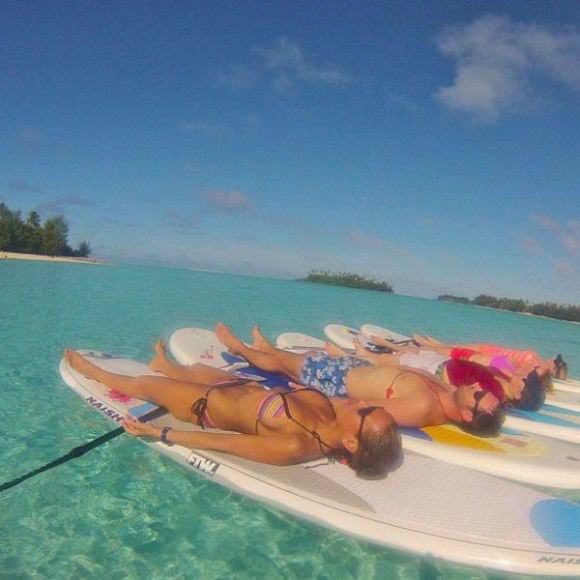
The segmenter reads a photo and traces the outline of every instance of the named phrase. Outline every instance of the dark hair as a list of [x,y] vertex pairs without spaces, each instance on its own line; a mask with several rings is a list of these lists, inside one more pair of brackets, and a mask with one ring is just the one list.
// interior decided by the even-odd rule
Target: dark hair
[[524,380],[524,387],[518,400],[514,400],[510,402],[511,406],[520,409],[530,411],[536,411],[541,408],[544,403],[546,394],[545,386],[536,370],[532,370]]
[[492,437],[498,434],[505,418],[505,413],[500,403],[498,404],[493,411],[489,412],[478,408],[471,421],[461,423],[461,427],[467,432],[474,435],[482,437]]
[[541,375],[540,374],[540,379],[544,387],[546,393],[550,393],[554,391],[553,375],[551,371],[547,370]]
[[557,378],[563,378],[563,379],[567,378],[567,373],[568,369],[567,364],[559,353],[555,359],[554,358],[555,376]]
[[361,434],[357,451],[351,455],[349,463],[351,467],[356,473],[358,477],[369,479],[384,477],[389,469],[396,461],[400,456],[402,447],[400,436],[396,423],[392,422],[388,427],[381,431],[377,431],[368,429]]

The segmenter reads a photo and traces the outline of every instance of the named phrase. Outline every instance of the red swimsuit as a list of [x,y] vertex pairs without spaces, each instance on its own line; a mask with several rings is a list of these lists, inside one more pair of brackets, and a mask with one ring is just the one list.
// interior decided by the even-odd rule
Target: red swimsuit
[[444,363],[445,368],[449,382],[453,386],[457,387],[470,385],[476,383],[480,385],[483,389],[488,391],[495,395],[500,402],[504,402],[506,398],[503,390],[493,371],[489,368],[474,362],[457,358],[452,358]]

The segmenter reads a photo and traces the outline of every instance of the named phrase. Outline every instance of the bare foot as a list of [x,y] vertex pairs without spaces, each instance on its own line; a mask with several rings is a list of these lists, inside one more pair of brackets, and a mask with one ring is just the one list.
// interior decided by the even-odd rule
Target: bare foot
[[215,329],[215,333],[218,339],[224,344],[232,354],[239,355],[244,346],[241,340],[234,335],[231,331],[229,327],[221,322],[216,325]]
[[275,348],[262,333],[258,325],[255,325],[252,330],[252,335],[254,340],[252,346],[253,348],[261,351],[270,352]]
[[167,366],[168,361],[166,353],[166,346],[163,339],[159,339],[154,348],[155,352],[155,356],[151,359],[148,365],[151,370],[158,372],[164,372],[164,370]]
[[92,364],[76,351],[68,349],[65,349],[64,353],[64,357],[70,367],[84,376],[91,379],[95,379],[99,371],[98,367]]

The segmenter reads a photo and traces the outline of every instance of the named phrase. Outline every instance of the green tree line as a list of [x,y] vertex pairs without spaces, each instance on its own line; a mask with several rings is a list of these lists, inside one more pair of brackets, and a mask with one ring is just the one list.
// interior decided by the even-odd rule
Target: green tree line
[[334,272],[312,270],[302,281],[333,285],[343,286],[352,288],[367,289],[390,293],[394,292],[393,287],[387,283],[365,278],[357,274],[346,272],[332,273]]
[[37,211],[31,211],[25,219],[21,217],[21,212],[10,210],[4,203],[0,203],[0,251],[5,251],[55,256],[88,257],[92,251],[87,241],[81,242],[77,248],[71,248],[68,243],[69,227],[63,215],[46,219],[43,224]]
[[498,298],[490,295],[482,294],[471,300],[466,298],[449,295],[440,295],[437,300],[457,302],[489,307],[516,312],[520,312],[543,316],[563,320],[580,322],[580,307],[572,305],[561,305],[554,303],[531,303],[522,299],[502,298]]

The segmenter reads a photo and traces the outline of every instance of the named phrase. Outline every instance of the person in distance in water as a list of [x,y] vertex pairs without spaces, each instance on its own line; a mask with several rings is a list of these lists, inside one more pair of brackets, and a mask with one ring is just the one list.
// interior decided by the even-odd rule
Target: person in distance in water
[[260,384],[202,364],[185,367],[171,362],[166,355],[162,341],[156,345],[156,355],[150,363],[150,368],[166,376],[151,375],[134,377],[111,373],[93,364],[77,352],[65,349],[65,359],[74,370],[125,395],[148,401],[165,408],[177,419],[207,428],[215,428],[237,432],[229,434],[161,428],[128,416],[122,426],[132,435],[158,438],[168,444],[177,444],[195,449],[219,451],[255,461],[277,465],[289,465],[325,457],[346,463],[361,477],[372,478],[384,476],[397,462],[401,454],[401,441],[396,424],[391,416],[383,407],[370,405],[366,402],[327,397],[313,390],[284,392],[280,389],[265,390]]
[[332,356],[322,350],[300,354],[283,351],[275,348],[262,334],[257,326],[253,329],[254,346],[249,347],[233,334],[228,327],[221,323],[214,329],[219,339],[232,353],[242,356],[254,365],[268,371],[284,373],[298,385],[317,389],[331,397],[362,399],[373,405],[380,405],[391,414],[399,426],[418,427],[436,425],[449,422],[456,423],[470,433],[485,436],[492,436],[497,434],[503,422],[504,416],[500,403],[496,396],[477,383],[453,387],[427,372],[403,366],[386,365],[376,366],[369,361],[350,356]]

